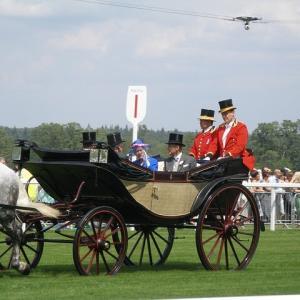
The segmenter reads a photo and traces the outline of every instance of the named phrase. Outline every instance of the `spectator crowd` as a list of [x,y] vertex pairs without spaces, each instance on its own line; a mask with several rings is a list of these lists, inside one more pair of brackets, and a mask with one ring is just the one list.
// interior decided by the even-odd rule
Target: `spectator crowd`
[[[279,187],[275,188],[276,194],[276,219],[285,222],[297,221],[300,222],[300,188],[283,188]],[[249,174],[249,182],[254,183],[300,183],[300,172],[294,172],[288,168],[276,169],[272,170],[266,166],[261,169],[253,169]],[[265,222],[270,222],[271,187],[250,187],[251,192],[253,193],[256,199],[258,206],[261,218]]]

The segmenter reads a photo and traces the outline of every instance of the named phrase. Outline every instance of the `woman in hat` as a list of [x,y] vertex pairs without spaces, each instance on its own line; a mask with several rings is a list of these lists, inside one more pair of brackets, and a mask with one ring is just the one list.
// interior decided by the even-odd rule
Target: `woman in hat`
[[193,156],[196,160],[210,160],[210,156],[207,156],[208,151],[211,143],[216,142],[216,133],[214,125],[213,127],[214,117],[214,110],[201,109],[201,114],[199,118],[201,131],[199,132],[195,138],[192,146],[189,150],[189,155]]
[[219,126],[216,133],[217,137],[216,142],[211,144],[207,155],[212,156],[216,155],[221,158],[230,156],[235,158],[240,157],[243,159],[243,163],[247,168],[251,170],[254,168],[255,160],[254,156],[246,150],[246,146],[248,141],[248,131],[247,126],[243,123],[237,120],[235,116],[235,108],[231,99],[219,101],[220,110],[224,123]]
[[151,170],[152,171],[157,171],[158,167],[158,161],[154,158],[148,155],[146,151],[147,148],[148,150],[150,146],[149,144],[145,144],[143,140],[141,139],[137,139],[137,140],[133,142],[131,146],[134,154],[136,156],[136,160],[132,162],[138,165]]

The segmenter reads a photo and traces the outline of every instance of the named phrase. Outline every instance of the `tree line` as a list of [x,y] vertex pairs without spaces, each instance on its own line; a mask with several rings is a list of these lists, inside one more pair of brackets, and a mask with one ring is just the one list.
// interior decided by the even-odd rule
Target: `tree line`
[[[69,149],[73,150],[82,148],[82,131],[96,131],[97,135],[97,141],[106,141],[106,134],[119,131],[127,142],[125,144],[125,151],[128,152],[132,137],[132,129],[127,127],[123,128],[116,126],[103,126],[99,128],[83,127],[78,123],[72,122],[67,124],[49,123],[45,123],[33,128],[18,128],[0,127],[0,156],[5,157],[7,161],[11,163],[11,155],[15,140],[22,139],[33,141],[42,147],[53,149]],[[253,150],[256,158],[256,167],[260,168],[267,165],[270,169],[287,167],[293,170],[300,170],[300,119],[296,121],[286,120],[282,122],[260,123],[249,137],[248,147]],[[164,157],[167,157],[166,144],[170,132],[178,132],[180,131],[176,129],[169,131],[163,129],[157,130],[148,129],[146,125],[141,125],[139,129],[139,138],[143,138],[145,142],[151,144],[150,154],[154,155],[159,154]],[[185,153],[192,144],[197,132],[180,132],[184,135]]]

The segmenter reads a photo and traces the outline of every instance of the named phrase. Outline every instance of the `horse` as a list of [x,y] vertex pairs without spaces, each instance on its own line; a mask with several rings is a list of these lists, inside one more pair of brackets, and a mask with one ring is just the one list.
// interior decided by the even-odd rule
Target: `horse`
[[[31,202],[27,194],[24,186],[17,174],[11,169],[4,164],[0,162],[0,204],[4,204],[0,208],[0,230],[12,238],[12,254],[10,266],[24,275],[28,275],[30,272],[30,266],[28,263],[20,261],[20,245],[22,238],[22,224],[16,217],[16,211],[15,206],[36,209],[42,214],[51,218],[58,218],[59,214],[59,211],[45,204]],[[5,205],[11,206],[8,209]],[[0,262],[0,268],[1,266],[1,260]]]

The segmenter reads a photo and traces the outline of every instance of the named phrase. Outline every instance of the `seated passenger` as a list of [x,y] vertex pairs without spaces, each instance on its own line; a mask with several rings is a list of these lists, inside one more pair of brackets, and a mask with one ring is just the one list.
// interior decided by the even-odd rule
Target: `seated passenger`
[[149,169],[153,171],[157,171],[158,165],[158,161],[154,158],[148,155],[146,151],[147,148],[148,150],[150,146],[149,144],[145,144],[143,140],[141,139],[137,139],[137,140],[133,142],[131,146],[134,154],[136,158],[137,159],[133,161],[133,163],[143,167]]
[[122,158],[126,158],[124,154],[123,153],[123,143],[126,141],[122,139],[121,134],[120,132],[113,132],[115,133],[108,134],[107,137],[107,144]]
[[183,139],[183,135],[181,134],[174,133],[170,133],[169,137],[169,141],[166,143],[168,146],[169,158],[167,158],[164,162],[164,170],[170,172],[182,172],[187,171],[195,167],[196,167],[196,160],[191,156],[182,153],[182,149],[185,145],[182,143]]

